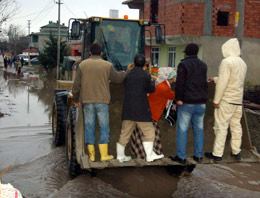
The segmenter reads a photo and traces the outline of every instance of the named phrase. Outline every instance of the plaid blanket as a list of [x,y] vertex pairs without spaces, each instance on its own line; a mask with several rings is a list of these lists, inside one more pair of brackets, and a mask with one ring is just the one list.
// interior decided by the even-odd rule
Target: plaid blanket
[[[137,158],[145,159],[146,155],[144,150],[142,142],[143,140],[143,134],[141,130],[141,129],[136,126],[131,136],[130,145],[131,143],[131,148],[130,150],[133,156]],[[162,154],[162,148],[160,132],[160,128],[158,124],[158,123],[153,120],[153,124],[156,130],[155,131],[155,136],[154,145],[153,149],[155,153],[159,155]]]

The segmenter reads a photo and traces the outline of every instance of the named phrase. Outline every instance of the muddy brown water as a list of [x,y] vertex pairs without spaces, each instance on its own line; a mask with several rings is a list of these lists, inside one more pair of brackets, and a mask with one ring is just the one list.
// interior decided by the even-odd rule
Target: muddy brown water
[[191,175],[184,175],[180,177],[170,176],[164,167],[128,168],[117,168],[100,170],[94,178],[87,172],[73,179],[69,177],[67,170],[65,152],[65,147],[60,147],[56,148],[52,144],[51,121],[51,112],[53,96],[53,91],[56,85],[54,81],[42,79],[33,81],[18,79],[14,76],[0,71],[0,111],[4,116],[0,118],[0,173],[11,164],[13,168],[3,175],[1,179],[3,183],[10,183],[21,191],[25,198],[56,198],[71,197],[75,198],[94,197],[150,197],[154,198],[179,197],[255,197],[260,197],[260,167],[259,163],[254,164],[250,163],[203,165],[198,165]]

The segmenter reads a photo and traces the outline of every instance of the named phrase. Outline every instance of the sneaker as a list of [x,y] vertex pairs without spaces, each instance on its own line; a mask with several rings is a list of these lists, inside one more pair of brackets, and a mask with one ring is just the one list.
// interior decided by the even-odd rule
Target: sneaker
[[194,160],[200,163],[201,161],[202,163],[203,158],[201,157],[199,157],[193,156],[193,160]]
[[240,161],[241,159],[241,152],[240,152],[237,154],[236,155],[231,153],[231,156],[235,158],[235,159]]
[[173,161],[183,164],[184,164],[186,163],[186,159],[182,159],[177,155],[174,157],[170,156],[169,158]]
[[222,159],[222,157],[219,157],[215,156],[210,152],[205,152],[204,154],[207,158],[212,159],[216,161],[221,161]]

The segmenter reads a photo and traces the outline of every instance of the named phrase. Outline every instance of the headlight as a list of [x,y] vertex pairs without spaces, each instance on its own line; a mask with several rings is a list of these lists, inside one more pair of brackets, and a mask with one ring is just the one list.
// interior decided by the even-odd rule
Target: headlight
[[150,26],[150,24],[151,26],[150,21],[144,20],[143,23],[145,26]]
[[100,22],[100,18],[98,17],[94,17],[93,20],[93,22]]

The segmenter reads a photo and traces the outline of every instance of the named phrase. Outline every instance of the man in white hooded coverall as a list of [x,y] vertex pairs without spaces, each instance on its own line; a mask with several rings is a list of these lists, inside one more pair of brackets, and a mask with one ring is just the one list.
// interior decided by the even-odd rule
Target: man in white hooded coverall
[[247,70],[247,65],[240,56],[240,48],[238,40],[235,38],[230,39],[222,45],[222,53],[224,57],[219,67],[219,72],[218,77],[211,78],[209,81],[214,81],[216,84],[215,94],[213,102],[215,110],[214,113],[215,120],[214,127],[215,138],[213,148],[213,152],[205,152],[206,157],[217,161],[221,161],[223,156],[228,128],[230,125],[231,137],[231,142],[230,142],[232,151],[231,156],[235,157],[235,159],[240,160],[241,158],[241,148],[240,150],[242,139],[242,128],[240,123],[242,115],[242,105],[244,85],[245,78]]

